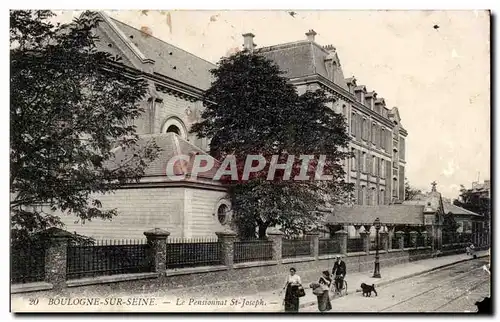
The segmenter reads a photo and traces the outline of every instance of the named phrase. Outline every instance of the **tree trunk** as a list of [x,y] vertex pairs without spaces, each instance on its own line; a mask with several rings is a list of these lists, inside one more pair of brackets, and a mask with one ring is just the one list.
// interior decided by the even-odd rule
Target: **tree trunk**
[[268,226],[269,228],[269,223],[267,222],[260,222],[258,225],[258,235],[259,239],[265,239],[266,237],[266,233]]

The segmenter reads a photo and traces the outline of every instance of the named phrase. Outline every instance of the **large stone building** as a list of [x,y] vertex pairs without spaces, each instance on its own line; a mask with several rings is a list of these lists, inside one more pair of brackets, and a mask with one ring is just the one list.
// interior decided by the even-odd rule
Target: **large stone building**
[[295,85],[299,93],[314,89],[321,88],[334,97],[335,101],[331,107],[338,113],[342,113],[346,118],[352,140],[350,144],[350,149],[355,155],[354,159],[344,161],[344,165],[347,176],[346,181],[355,183],[356,205],[386,205],[404,200],[405,156],[405,140],[408,134],[401,124],[401,119],[397,108],[387,109],[385,100],[374,91],[367,91],[367,87],[358,83],[354,77],[345,78],[337,51],[333,45],[322,46],[315,42],[316,31],[310,30],[304,40],[256,49],[253,42],[254,34],[244,34],[244,46],[249,50],[254,50],[272,60],[285,72],[291,83]]
[[[153,228],[160,228],[170,231],[172,237],[183,237],[214,236],[214,232],[221,230],[229,223],[231,214],[225,188],[209,178],[200,177],[196,180],[170,181],[166,175],[166,163],[172,156],[205,153],[209,142],[205,139],[198,139],[189,132],[191,125],[199,120],[202,109],[201,97],[204,90],[208,89],[211,83],[211,75],[209,71],[216,65],[121,22],[100,13],[102,21],[95,32],[99,36],[98,49],[110,52],[122,58],[121,65],[116,66],[126,72],[146,79],[149,85],[149,90],[146,98],[142,103],[145,113],[135,122],[138,132],[141,136],[140,145],[153,138],[162,150],[158,159],[146,169],[145,175],[138,184],[131,184],[112,193],[98,196],[104,208],[116,208],[120,214],[111,221],[94,220],[90,222],[75,222],[75,217],[62,216],[67,230],[77,232],[98,239],[144,238],[143,231]],[[126,157],[117,150],[117,159]]]
[[[148,97],[141,103],[146,111],[136,123],[139,134],[143,136],[142,142],[154,137],[162,150],[159,159],[146,170],[146,175],[139,184],[130,185],[113,193],[98,197],[106,208],[117,208],[120,214],[110,222],[95,221],[84,223],[75,223],[73,218],[65,218],[67,229],[98,238],[141,238],[144,230],[156,227],[168,230],[173,237],[187,237],[208,236],[228,225],[231,217],[230,204],[223,186],[207,178],[172,182],[165,175],[165,166],[169,158],[176,154],[203,153],[208,150],[209,140],[199,139],[189,133],[191,125],[199,120],[203,107],[200,99],[204,90],[208,89],[212,79],[209,71],[216,65],[101,13],[102,22],[96,31],[99,38],[99,48],[122,57],[122,70],[148,80],[149,86]],[[337,52],[333,46],[320,46],[314,40],[315,31],[309,31],[305,40],[259,49],[260,53],[277,63],[300,93],[317,88],[323,88],[336,99],[331,107],[346,117],[352,139],[350,148],[355,155],[353,159],[344,161],[348,181],[356,184],[356,204],[365,206],[387,205],[404,198],[405,148],[406,131],[402,126],[397,108],[388,109],[384,100],[373,91],[368,92],[365,86],[356,84],[356,79],[344,77]],[[253,34],[245,34],[244,47],[254,51]]]

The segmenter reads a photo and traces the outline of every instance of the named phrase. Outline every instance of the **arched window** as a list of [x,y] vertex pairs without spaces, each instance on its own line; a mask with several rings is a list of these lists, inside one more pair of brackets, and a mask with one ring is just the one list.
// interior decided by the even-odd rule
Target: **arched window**
[[187,130],[183,122],[179,118],[175,117],[169,117],[165,122],[162,127],[161,133],[174,133],[187,140],[188,139],[187,134]]
[[175,125],[171,125],[167,128],[166,132],[169,133],[174,133],[178,135],[180,135],[180,133],[181,133],[179,128]]

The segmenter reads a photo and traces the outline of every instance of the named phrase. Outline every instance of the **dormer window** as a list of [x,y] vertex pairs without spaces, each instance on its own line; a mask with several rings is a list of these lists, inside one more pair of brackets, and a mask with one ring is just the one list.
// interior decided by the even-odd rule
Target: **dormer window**
[[354,90],[357,101],[363,104],[364,104],[365,97],[366,91],[366,87],[363,85],[359,86],[357,86]]
[[354,93],[354,90],[357,85],[356,86],[356,81],[355,77],[350,77],[345,80],[348,87],[350,93]]
[[335,82],[335,76],[338,65],[336,59],[335,61],[335,56],[334,52],[330,52],[326,58],[325,59],[325,65],[329,80],[333,82]]

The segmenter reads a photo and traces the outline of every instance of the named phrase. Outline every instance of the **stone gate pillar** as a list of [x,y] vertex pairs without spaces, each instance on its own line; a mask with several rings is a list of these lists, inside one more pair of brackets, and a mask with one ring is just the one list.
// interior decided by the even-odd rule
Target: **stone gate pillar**
[[381,250],[385,250],[387,252],[389,250],[388,233],[389,232],[379,232],[380,241],[381,249]]
[[54,289],[60,289],[66,287],[66,279],[67,257],[67,250],[69,238],[66,234],[61,233],[60,235],[49,236],[46,241],[45,262],[45,281],[52,284]]
[[388,247],[389,249],[393,249],[394,246],[397,246],[392,244],[392,239],[394,238],[395,230],[395,225],[386,225],[388,233]]
[[410,243],[411,247],[417,248],[417,240],[418,232],[416,231],[410,231]]
[[370,244],[370,238],[369,240],[370,233],[369,231],[365,231],[360,233],[363,244],[363,251],[369,254]]
[[318,260],[319,258],[319,233],[317,232],[308,232],[306,235],[306,236],[311,242],[311,256],[315,258],[315,260]]
[[216,232],[217,237],[218,235],[218,240],[221,245],[221,259],[222,264],[228,267],[229,269],[233,269],[234,257],[234,243],[236,239],[237,234],[229,229],[221,232]]
[[274,228],[267,232],[268,238],[273,244],[272,243],[273,260],[277,262],[279,264],[281,264],[282,260],[282,247],[283,233],[279,230]]
[[335,233],[335,237],[337,240],[340,246],[340,253],[346,255],[347,253],[347,244],[348,232],[347,232],[344,230],[340,230],[336,232]]
[[146,235],[147,242],[150,247],[150,259],[154,268],[154,271],[158,273],[161,277],[166,274],[167,264],[167,239],[170,234],[168,231],[159,228],[155,228],[144,232],[145,237]]
[[397,231],[395,234],[397,239],[398,239],[399,243],[399,249],[401,249],[401,251],[404,247],[404,238],[405,232],[401,231]]

